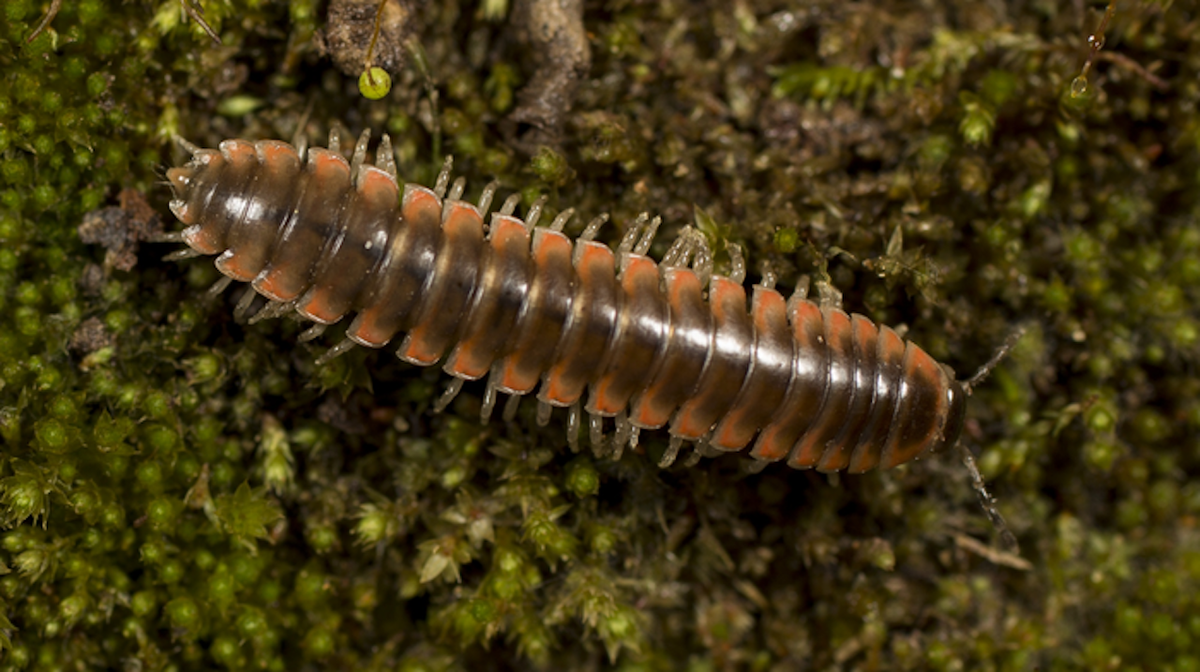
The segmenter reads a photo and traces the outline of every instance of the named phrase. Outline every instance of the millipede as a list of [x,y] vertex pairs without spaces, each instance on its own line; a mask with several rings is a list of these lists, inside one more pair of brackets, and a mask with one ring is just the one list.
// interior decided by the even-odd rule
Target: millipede
[[[268,301],[250,322],[295,312],[316,324],[300,337],[307,341],[354,312],[344,338],[317,361],[324,362],[357,345],[379,349],[403,334],[397,355],[421,367],[441,363],[452,381],[435,406],[443,409],[467,381],[486,378],[482,415],[490,417],[499,392],[509,395],[504,414],[511,418],[521,398],[537,389],[537,422],[547,424],[554,407],[568,408],[568,439],[574,448],[585,414],[593,446],[604,441],[604,421],[613,418],[615,454],[638,441],[639,431],[666,428],[671,438],[659,466],[670,466],[686,441],[696,445],[696,455],[748,450],[758,466],[784,460],[791,468],[854,473],[896,466],[959,442],[968,394],[1012,345],[1008,344],[973,377],[964,381],[894,329],[842,310],[837,292],[823,292],[812,302],[805,282],[786,300],[769,272],[746,296],[744,259],[732,246],[730,275],[713,273],[713,254],[700,232],[685,227],[658,263],[646,256],[661,219],[640,215],[614,250],[595,238],[606,217],[594,218],[574,241],[562,231],[575,212],[567,208],[547,226],[539,226],[544,198],[530,207],[523,220],[515,215],[519,194],[489,213],[498,185],[486,185],[477,204],[464,202],[465,179],[451,180],[449,158],[432,187],[400,183],[390,139],[383,135],[372,166],[366,160],[370,133],[363,132],[348,162],[334,133],[325,149],[273,140],[226,140],[213,150],[180,141],[191,159],[166,173],[175,196],[169,207],[186,228],[167,237],[186,244],[172,259],[211,255],[223,277],[211,291],[220,292],[234,281],[250,283],[236,310],[244,314],[257,294]],[[1009,536],[965,447],[961,451],[988,516]]]

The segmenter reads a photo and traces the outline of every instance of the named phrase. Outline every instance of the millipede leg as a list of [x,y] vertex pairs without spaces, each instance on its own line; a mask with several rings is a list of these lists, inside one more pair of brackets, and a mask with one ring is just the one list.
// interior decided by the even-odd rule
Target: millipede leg
[[245,290],[239,299],[235,307],[233,314],[235,321],[240,323],[244,321],[254,300],[258,295],[253,289],[247,286]]
[[461,199],[466,187],[466,177],[460,177],[454,180],[447,196],[447,200],[455,201]]
[[683,461],[683,467],[690,468],[695,466],[700,462],[702,455],[700,451],[694,447],[694,448]]
[[684,228],[677,237],[664,255],[659,267],[667,268],[670,267],[683,267],[687,265],[695,247],[694,236],[694,231],[690,226]]
[[649,250],[663,219],[659,216],[655,216],[648,224],[643,232],[641,237],[633,249],[634,254],[645,255]]
[[612,442],[613,449],[612,454],[613,461],[619,461],[623,453],[625,447],[634,428],[623,411],[615,417],[616,429]]
[[249,319],[249,324],[253,325],[264,320],[277,318],[289,312],[294,306],[294,302],[290,301],[268,301],[268,303],[257,313]]
[[489,377],[485,387],[484,395],[481,407],[481,421],[485,423],[489,421],[495,406],[497,396],[498,388],[496,381],[495,368]]
[[520,202],[521,198],[521,194],[512,194],[503,203],[499,212],[500,216],[512,216],[517,206]]
[[464,380],[459,378],[452,378],[450,382],[443,393],[433,405],[433,412],[440,413],[457,397],[463,386]]
[[735,243],[727,243],[727,250],[730,257],[730,269],[729,278],[734,282],[738,284],[744,284],[746,273],[746,265],[743,253],[742,247]]
[[399,179],[393,148],[389,134],[383,133],[381,138],[381,142],[377,148],[375,166],[382,170],[398,181]]
[[536,421],[539,426],[544,427],[548,425],[551,415],[553,407],[549,403],[539,399],[537,402],[537,412]]
[[774,289],[777,281],[777,276],[768,261],[763,263],[762,279],[760,284],[766,289]]
[[578,441],[581,421],[581,406],[577,403],[569,407],[568,412],[567,434],[568,444],[573,453],[578,453],[580,449]]
[[176,231],[174,232],[165,232],[153,235],[148,238],[148,242],[159,243],[184,243],[182,232]]
[[330,129],[329,138],[327,146],[328,151],[337,154],[341,154],[341,149],[340,145],[341,141],[341,134],[336,125]]
[[513,394],[507,398],[502,414],[502,417],[505,422],[510,422],[514,420],[518,409],[521,398],[521,395]]
[[206,296],[211,298],[219,295],[225,291],[229,287],[232,282],[232,278],[225,276],[223,276],[210,287],[206,292]]
[[602,213],[589,222],[579,237],[579,240],[589,241],[594,240],[602,225],[608,221],[609,217],[608,213]]
[[743,461],[744,469],[747,474],[757,474],[762,472],[771,462],[766,460],[752,459],[751,460]]
[[568,208],[556,216],[549,227],[551,231],[561,232],[565,226],[575,213],[575,208]]
[[293,138],[293,143],[296,147],[297,153],[301,161],[305,161],[307,157],[308,141],[307,135],[303,133],[304,123],[297,126],[297,135]]
[[693,230],[692,238],[696,247],[691,266],[703,286],[706,286],[711,278],[713,266],[713,254],[701,232]]
[[628,444],[631,449],[635,450],[638,448],[640,435],[640,428],[636,427],[632,427]]
[[316,366],[322,366],[335,358],[348,351],[357,345],[355,342],[347,338],[328,350],[316,360]]
[[193,157],[201,152],[201,148],[190,142],[181,136],[174,136],[175,142],[186,152]]
[[350,165],[351,171],[351,175],[356,179],[365,162],[370,136],[369,128],[363,130],[355,146]]
[[683,443],[683,438],[676,436],[671,436],[667,449],[657,464],[661,468],[667,468],[671,466],[677,458]]
[[493,201],[499,185],[498,181],[493,180],[486,185],[482,192],[477,206],[481,216],[486,217]]
[[787,301],[787,310],[788,314],[794,314],[799,303],[807,299],[809,288],[809,277],[803,274],[799,279],[793,292]]
[[639,214],[635,220],[630,226],[623,236],[616,251],[617,258],[622,258],[633,251],[636,242],[643,228],[649,220],[649,214],[644,212]]
[[817,303],[822,308],[829,308],[841,310],[842,306],[842,294],[833,284],[825,268],[823,262],[818,270],[815,285],[818,298]]
[[447,156],[436,180],[433,190],[436,196],[440,199],[444,197],[450,181],[450,177],[453,167],[453,156]]
[[595,457],[600,457],[604,455],[605,440],[603,430],[603,417],[592,413],[589,417],[589,442],[593,449],[593,453]]
[[328,326],[328,325],[318,323],[313,325],[300,334],[297,340],[302,343],[316,339],[324,333]]
[[191,259],[201,256],[203,255],[199,252],[190,248],[184,248],[164,256],[163,261],[173,262]]
[[537,198],[527,213],[525,219],[526,230],[532,230],[540,219],[542,213],[545,205],[549,197],[543,194]]

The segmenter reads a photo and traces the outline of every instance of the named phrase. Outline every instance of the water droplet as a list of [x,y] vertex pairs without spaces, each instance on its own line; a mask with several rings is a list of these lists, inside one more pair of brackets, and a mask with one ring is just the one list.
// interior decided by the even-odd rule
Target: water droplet
[[1073,79],[1070,86],[1070,89],[1072,97],[1078,97],[1083,95],[1087,92],[1088,86],[1088,81],[1086,77],[1080,76]]
[[1095,51],[1102,49],[1105,43],[1105,39],[1103,35],[1098,36],[1096,35],[1089,35],[1088,39],[1088,43],[1091,48]]

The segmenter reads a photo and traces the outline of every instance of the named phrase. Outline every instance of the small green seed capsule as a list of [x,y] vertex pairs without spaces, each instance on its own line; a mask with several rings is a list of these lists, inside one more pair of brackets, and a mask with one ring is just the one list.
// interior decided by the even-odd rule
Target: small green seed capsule
[[386,71],[378,67],[371,67],[363,72],[360,76],[359,81],[359,88],[364,97],[373,100],[379,100],[385,96],[390,92],[391,84],[391,77]]

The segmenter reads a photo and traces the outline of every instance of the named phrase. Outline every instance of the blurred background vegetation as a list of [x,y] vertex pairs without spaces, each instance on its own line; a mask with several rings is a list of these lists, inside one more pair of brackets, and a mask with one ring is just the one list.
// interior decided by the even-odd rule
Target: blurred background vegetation
[[[1104,3],[784,0],[385,3],[374,50],[375,1],[66,0],[43,32],[27,44],[49,3],[5,0],[0,15],[0,662],[2,670],[380,669],[871,670],[1200,670],[1200,388],[1196,302],[1200,291],[1200,13],[1195,2],[1122,1],[1087,67]],[[725,241],[747,248],[752,278],[769,268],[786,288],[825,267],[849,309],[896,327],[967,376],[1020,324],[1028,333],[971,401],[966,437],[1021,544],[1019,556],[1000,547],[955,456],[943,455],[885,472],[836,478],[774,466],[752,475],[738,455],[658,470],[667,435],[651,431],[620,458],[567,448],[563,417],[540,429],[527,400],[512,422],[478,420],[482,386],[470,386],[443,415],[430,412],[446,377],[361,348],[319,368],[313,362],[338,336],[298,344],[304,325],[287,318],[245,327],[231,317],[237,291],[206,301],[203,290],[219,277],[208,260],[162,263],[169,246],[136,243],[159,226],[174,229],[163,172],[184,158],[170,141],[175,133],[206,147],[230,137],[323,139],[331,128],[392,133],[404,178],[428,185],[451,152],[473,198],[493,176],[528,205],[547,194],[547,217],[576,206],[572,233],[601,211],[614,216],[603,237],[616,240],[642,210],[665,218],[653,254],[661,255],[680,228],[698,220],[726,266]],[[358,90],[367,55],[391,76],[391,89],[373,101]]]

